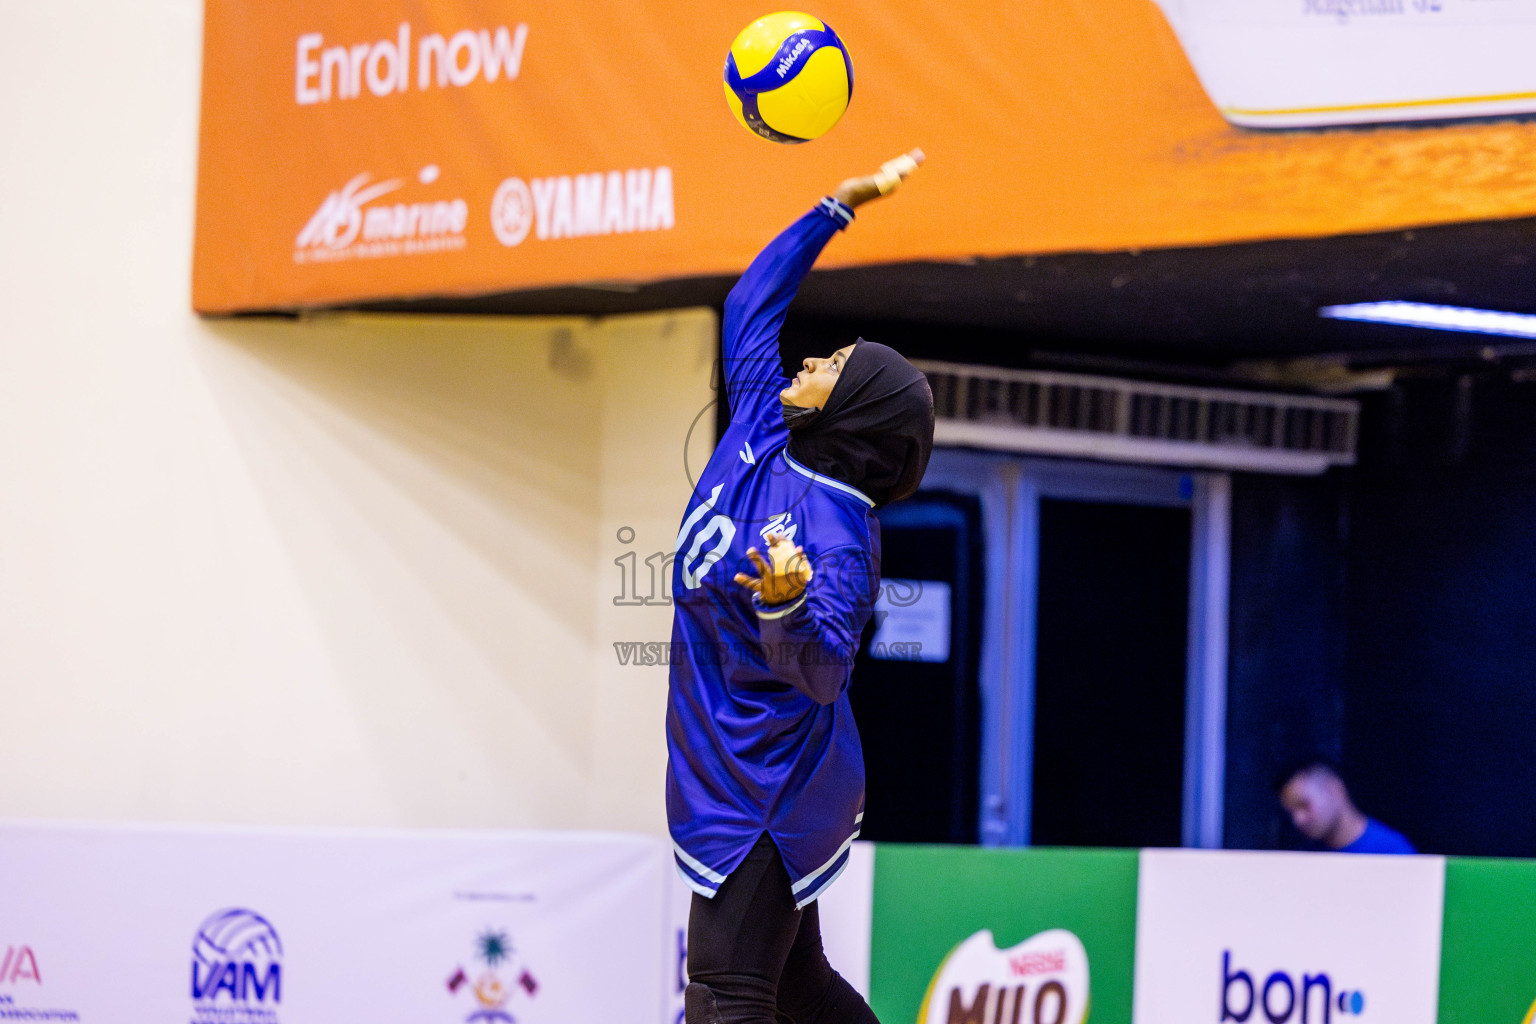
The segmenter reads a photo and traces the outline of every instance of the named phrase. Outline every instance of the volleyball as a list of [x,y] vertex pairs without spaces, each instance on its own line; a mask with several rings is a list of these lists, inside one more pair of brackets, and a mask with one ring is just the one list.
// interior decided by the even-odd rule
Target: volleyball
[[738,121],[757,136],[779,143],[798,143],[815,139],[830,130],[843,115],[852,93],[853,73],[845,46],[830,26],[810,15],[796,12],[782,12],[766,15],[749,24],[734,40],[725,63],[724,85],[727,102]]

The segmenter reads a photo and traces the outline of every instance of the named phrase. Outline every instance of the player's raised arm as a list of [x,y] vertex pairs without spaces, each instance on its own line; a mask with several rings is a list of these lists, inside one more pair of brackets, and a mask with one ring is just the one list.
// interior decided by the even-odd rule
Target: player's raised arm
[[925,155],[921,149],[914,149],[907,153],[888,161],[874,175],[846,179],[833,194],[833,198],[853,209],[875,198],[890,194],[925,161]]
[[778,406],[778,391],[783,387],[778,341],[785,315],[803,279],[831,237],[852,222],[855,207],[894,190],[924,159],[919,149],[888,162],[873,175],[847,179],[828,197],[775,238],[753,261],[726,299],[722,328],[724,366],[727,390],[734,418],[752,418],[761,413],[764,402]]

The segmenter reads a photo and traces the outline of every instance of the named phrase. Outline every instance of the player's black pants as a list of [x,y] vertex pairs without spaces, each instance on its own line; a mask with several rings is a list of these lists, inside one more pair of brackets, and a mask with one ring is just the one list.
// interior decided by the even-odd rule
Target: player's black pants
[[829,965],[822,948],[816,902],[796,911],[790,881],[777,848],[765,832],[740,866],[728,876],[713,900],[694,894],[690,912],[687,957],[690,982],[685,1001],[686,1024],[773,1024],[786,1018],[796,1024],[878,1024],[878,1020],[860,995]]

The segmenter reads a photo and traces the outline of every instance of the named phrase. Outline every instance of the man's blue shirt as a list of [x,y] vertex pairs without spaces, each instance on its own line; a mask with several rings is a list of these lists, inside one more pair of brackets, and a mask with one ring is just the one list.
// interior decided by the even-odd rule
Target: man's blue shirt
[[[780,850],[798,906],[811,902],[840,874],[863,816],[864,784],[862,753],[845,688],[878,585],[879,535],[871,499],[847,484],[818,475],[788,457],[779,393],[789,383],[781,372],[778,339],[787,308],[824,245],[853,218],[851,209],[828,198],[781,234],[756,258],[726,301],[722,329],[724,368],[732,419],[695,486],[677,538],[672,582],[675,608],[667,722],[667,809],[679,872],[695,891],[711,897],[766,830]],[[781,607],[764,606],[732,579],[739,570],[756,576],[745,553],[750,546],[766,552],[768,532],[781,532],[805,550],[815,573],[802,597]]]
[[1354,842],[1342,848],[1337,852],[1368,854],[1413,854],[1417,852],[1415,848],[1401,833],[1374,819],[1368,818],[1365,830]]

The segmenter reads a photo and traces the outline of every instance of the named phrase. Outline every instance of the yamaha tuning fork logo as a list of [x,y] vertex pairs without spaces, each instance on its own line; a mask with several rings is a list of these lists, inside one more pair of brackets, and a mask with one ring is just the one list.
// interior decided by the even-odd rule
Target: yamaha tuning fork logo
[[262,916],[248,909],[232,908],[216,911],[201,924],[192,944],[191,993],[195,1009],[192,1024],[223,1024],[230,1019],[230,1011],[237,1010],[241,1024],[277,1024],[276,1007],[281,1003],[283,946],[274,926]]

